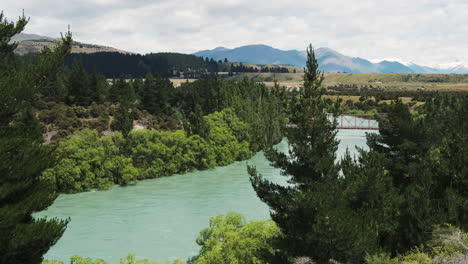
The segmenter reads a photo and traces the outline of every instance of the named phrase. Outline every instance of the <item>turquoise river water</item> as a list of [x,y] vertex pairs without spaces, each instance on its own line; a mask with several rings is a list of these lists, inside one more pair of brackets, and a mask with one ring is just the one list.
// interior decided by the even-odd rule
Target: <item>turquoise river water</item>
[[[76,194],[61,194],[48,210],[36,214],[37,218],[44,216],[50,217],[67,218],[71,220],[65,233],[55,246],[50,249],[45,258],[65,261],[68,263],[70,256],[75,254],[87,257],[104,259],[109,264],[116,263],[130,252],[135,252],[138,257],[145,257],[157,261],[167,261],[178,257],[184,259],[196,254],[199,248],[195,242],[199,231],[208,226],[209,217],[233,211],[241,213],[249,220],[269,219],[269,208],[259,200],[250,184],[245,164],[255,165],[258,171],[265,177],[278,182],[285,182],[285,177],[279,175],[279,170],[271,167],[261,151],[247,161],[237,162],[228,166],[202,171],[197,171],[181,175],[142,181],[133,186],[123,187],[115,187],[105,191],[95,191]],[[352,154],[356,146],[365,147],[365,133],[371,131],[357,130],[340,130],[337,137],[340,141],[338,155],[341,156],[348,147]],[[284,140],[277,147],[282,151],[287,151],[287,144]]]

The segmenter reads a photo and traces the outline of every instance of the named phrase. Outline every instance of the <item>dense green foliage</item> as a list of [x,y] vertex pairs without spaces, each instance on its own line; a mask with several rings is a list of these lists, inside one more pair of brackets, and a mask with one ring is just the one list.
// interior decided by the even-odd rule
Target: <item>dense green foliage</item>
[[225,216],[222,215],[210,218],[209,227],[202,230],[196,241],[201,247],[199,255],[190,260],[191,263],[202,264],[268,264],[273,255],[272,240],[280,236],[279,228],[271,220],[267,221],[254,221],[246,223],[242,215],[234,213],[229,213]]
[[226,109],[220,112],[216,112],[203,118],[207,128],[206,139],[196,135],[188,135],[184,130],[172,131],[142,130],[130,132],[125,138],[119,131],[111,136],[99,136],[97,130],[84,130],[67,140],[59,142],[56,153],[59,160],[56,166],[47,170],[43,173],[42,178],[55,185],[60,192],[80,192],[96,188],[105,189],[115,184],[125,185],[142,179],[159,177],[188,172],[197,169],[206,169],[229,164],[237,160],[242,160],[251,156],[248,139],[248,125],[240,120],[231,109]]
[[251,150],[257,151],[280,141],[283,136],[283,128],[285,127],[287,120],[284,107],[287,102],[286,89],[283,87],[276,86],[272,88],[267,88],[264,84],[256,83],[251,80],[245,79],[239,82],[235,82],[217,79],[213,80],[199,80],[195,82],[182,85],[177,91],[177,98],[180,98],[180,108],[185,115],[188,116],[189,128],[192,124],[195,126],[194,131],[199,132],[202,125],[199,116],[203,113],[211,113],[215,111],[220,111],[225,108],[231,108],[241,120],[249,124],[249,128],[244,133],[250,137],[248,140],[251,144]]
[[53,51],[46,49],[33,60],[26,63],[19,63],[13,54],[16,44],[10,44],[11,38],[22,31],[27,23],[27,19],[21,16],[17,23],[8,22],[0,13],[0,145],[0,263],[37,264],[42,261],[42,257],[64,232],[67,222],[54,219],[34,219],[31,214],[45,209],[50,206],[57,196],[54,189],[38,179],[42,171],[50,165],[50,151],[42,145],[42,137],[40,128],[31,107],[35,94],[53,83],[57,73],[61,71],[64,58],[70,50],[71,35],[67,34],[60,45]]
[[75,192],[87,190],[93,188],[107,188],[118,182],[123,185],[136,180],[138,176],[138,172],[132,164],[132,160],[122,155],[124,138],[120,133],[116,133],[113,137],[99,137],[97,131],[83,130],[78,136],[73,137],[69,140],[60,142],[56,151],[61,160],[52,168],[46,170],[41,178],[56,185],[59,191],[71,191]]
[[369,136],[368,143],[371,149],[370,153],[383,156],[381,169],[386,170],[392,182],[392,187],[399,193],[400,201],[394,229],[387,233],[382,246],[394,253],[416,246],[426,241],[434,225],[450,223],[467,230],[468,226],[468,169],[466,165],[468,161],[468,121],[466,117],[468,110],[468,96],[441,95],[429,102],[416,114],[411,114],[407,106],[398,101],[391,106],[387,119],[380,121],[380,134]]
[[201,80],[191,83],[184,83],[181,87],[175,88],[169,80],[159,76],[155,77],[148,74],[144,80],[139,79],[127,80],[123,78],[115,79],[109,83],[101,76],[95,73],[88,74],[80,63],[75,63],[69,71],[63,73],[54,86],[64,85],[61,97],[47,96],[53,92],[43,91],[42,96],[35,104],[45,131],[58,131],[54,139],[63,137],[85,128],[97,129],[101,132],[108,130],[120,131],[126,134],[131,131],[135,120],[146,128],[167,129],[171,130],[184,127],[187,132],[205,137],[203,116],[227,108],[232,108],[237,116],[250,127],[246,133],[250,135],[251,150],[255,151],[280,141],[283,135],[282,130],[287,120],[284,111],[284,106],[286,102],[286,90],[278,85],[271,89],[262,84],[247,80],[236,82],[217,79]]

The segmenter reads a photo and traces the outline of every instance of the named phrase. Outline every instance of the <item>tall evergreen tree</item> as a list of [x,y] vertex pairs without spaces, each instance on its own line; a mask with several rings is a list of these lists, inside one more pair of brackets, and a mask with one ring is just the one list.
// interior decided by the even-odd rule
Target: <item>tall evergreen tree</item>
[[118,130],[122,132],[123,135],[127,136],[129,132],[133,129],[133,115],[128,106],[121,104],[117,110],[115,114],[113,124],[112,122],[112,127],[114,130]]
[[91,84],[87,73],[84,68],[82,63],[76,60],[73,64],[69,75],[67,84],[68,88],[68,103],[73,104],[85,105],[89,105],[93,99],[92,96]]
[[293,257],[300,256],[321,256],[323,248],[319,246],[320,238],[316,236],[315,224],[320,221],[325,221],[319,211],[324,198],[320,189],[321,184],[330,179],[337,179],[338,167],[335,163],[338,142],[335,138],[335,131],[336,123],[330,120],[326,103],[322,98],[323,91],[320,87],[324,77],[318,69],[318,64],[311,44],[307,51],[307,60],[304,77],[304,85],[300,90],[298,95],[292,99],[290,112],[291,116],[291,121],[294,125],[286,130],[286,134],[289,144],[289,155],[272,150],[268,151],[267,156],[273,166],[281,169],[283,174],[289,178],[289,186],[274,183],[261,177],[253,167],[249,168],[252,184],[260,199],[266,203],[272,209],[271,216],[281,229],[284,235],[280,242],[279,247],[288,255]]
[[37,264],[41,263],[43,255],[54,245],[64,232],[67,222],[58,220],[36,219],[32,217],[32,213],[46,209],[50,206],[57,196],[52,185],[40,180],[41,172],[50,165],[50,153],[41,143],[42,139],[41,130],[31,108],[31,104],[35,94],[52,82],[50,76],[56,76],[57,72],[62,70],[64,60],[70,50],[71,42],[71,33],[67,34],[60,45],[53,51],[46,49],[36,58],[31,62],[19,66],[13,53],[17,44],[10,44],[11,38],[22,31],[27,24],[27,20],[24,16],[19,19],[17,23],[8,22],[1,13],[0,18],[0,125],[0,263],[12,263]]
[[143,107],[151,113],[154,114],[160,114],[162,113],[169,114],[170,105],[170,101],[172,98],[174,93],[174,89],[172,84],[169,79],[158,76],[155,78],[150,75],[148,75],[145,80],[143,90],[144,88],[144,94],[142,99]]
[[205,139],[208,134],[208,127],[204,119],[204,115],[201,107],[198,103],[195,108],[195,112],[191,112],[189,115],[189,123],[187,129],[186,129],[190,135],[194,135],[195,134],[199,135]]
[[127,105],[133,105],[135,102],[137,98],[133,87],[131,83],[127,82],[123,76],[116,80],[114,80],[109,92],[109,97],[110,101],[117,103],[121,103]]
[[100,75],[94,70],[90,75],[89,78],[89,82],[90,92],[92,95],[92,101],[95,102],[99,103],[103,103],[107,101],[109,96],[109,87],[106,80],[104,76]]

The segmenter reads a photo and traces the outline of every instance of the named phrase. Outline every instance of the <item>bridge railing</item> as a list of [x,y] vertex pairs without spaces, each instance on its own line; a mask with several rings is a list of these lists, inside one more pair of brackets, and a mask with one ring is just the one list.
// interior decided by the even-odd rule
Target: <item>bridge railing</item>
[[375,120],[375,115],[357,115],[345,114],[347,115],[343,115],[339,116],[337,121],[338,123],[337,129],[347,129],[368,130],[378,130],[379,128],[378,122],[379,121]]
[[[379,130],[379,125],[377,120],[375,120],[376,116],[381,118],[385,118],[387,114],[379,114],[375,115],[365,114],[345,114],[337,117],[337,129],[344,129],[367,130]],[[298,127],[294,124],[288,124],[288,127]]]

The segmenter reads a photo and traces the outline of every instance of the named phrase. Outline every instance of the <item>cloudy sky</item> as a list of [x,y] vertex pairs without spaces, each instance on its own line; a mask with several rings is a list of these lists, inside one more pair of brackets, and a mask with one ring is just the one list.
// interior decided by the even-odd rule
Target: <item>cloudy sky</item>
[[70,25],[75,39],[84,42],[105,45],[139,53],[170,51],[190,53],[200,50],[223,46],[231,48],[249,44],[264,44],[283,49],[294,49],[303,50],[309,42],[316,47],[328,47],[350,56],[357,56],[373,60],[391,58],[428,65],[432,65],[457,61],[468,65],[468,0],[462,0],[307,0],[286,1],[282,0],[76,0],[3,0],[0,7],[8,18],[15,19],[24,10],[30,21],[25,32],[56,37]]

